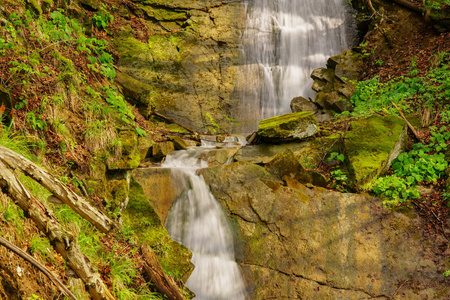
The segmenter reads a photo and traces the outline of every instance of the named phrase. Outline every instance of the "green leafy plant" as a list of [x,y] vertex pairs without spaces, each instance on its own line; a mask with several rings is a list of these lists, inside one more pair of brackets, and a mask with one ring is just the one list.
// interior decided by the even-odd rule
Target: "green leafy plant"
[[332,161],[332,160],[336,159],[341,162],[344,162],[345,156],[344,154],[341,154],[337,152],[331,152],[330,154],[330,158],[329,156],[328,161]]
[[396,176],[405,178],[406,182],[410,185],[415,185],[425,180],[429,182],[436,182],[438,178],[443,175],[444,171],[448,164],[445,160],[445,156],[443,153],[435,154],[430,154],[426,153],[427,147],[420,143],[413,145],[413,150],[407,153],[402,153],[393,161],[392,168]]
[[450,270],[446,270],[443,274],[444,277],[449,277],[450,275]]
[[406,181],[406,180],[395,175],[390,176],[382,177],[374,181],[371,185],[371,189],[376,195],[381,196],[385,198],[384,204],[388,204],[388,206],[393,206],[399,203],[403,203],[406,199],[415,199],[420,198],[419,192],[411,183]]
[[100,11],[93,16],[92,19],[94,23],[98,28],[102,29],[106,29],[106,28],[110,26],[108,25],[114,21],[114,17],[106,10],[106,8],[105,4],[102,3],[102,5]]

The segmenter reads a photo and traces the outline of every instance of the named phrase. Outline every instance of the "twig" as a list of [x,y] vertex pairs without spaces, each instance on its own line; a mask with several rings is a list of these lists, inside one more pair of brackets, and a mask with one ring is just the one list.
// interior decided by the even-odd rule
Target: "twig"
[[64,294],[68,297],[74,300],[78,300],[63,283],[52,273],[43,265],[31,256],[16,246],[9,242],[4,238],[0,236],[0,244],[12,251],[27,261],[38,269],[48,277],[55,285],[59,287]]
[[389,100],[392,104],[398,111],[400,115],[405,121],[407,124],[407,125],[413,133],[417,140],[421,141],[421,139],[418,134],[414,127],[411,124],[406,118],[402,112],[394,102],[390,99]]

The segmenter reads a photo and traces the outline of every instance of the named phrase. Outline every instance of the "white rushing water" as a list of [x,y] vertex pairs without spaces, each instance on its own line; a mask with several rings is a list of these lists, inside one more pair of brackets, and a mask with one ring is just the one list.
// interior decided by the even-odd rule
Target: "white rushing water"
[[241,104],[239,108],[238,119],[241,124],[240,131],[249,133],[255,129],[259,120],[290,112],[290,101],[295,97],[301,96],[314,98],[314,93],[311,88],[312,82],[310,75],[315,68],[324,67],[328,57],[339,54],[352,42],[350,38],[352,31],[349,25],[348,0],[249,0],[247,4],[247,26],[242,39],[243,61],[240,77]]
[[199,158],[202,152],[208,151],[207,147],[169,153],[161,167],[171,168],[171,174],[176,182],[184,186],[184,190],[180,196],[173,205],[166,220],[165,226],[173,239],[181,243],[191,250],[193,254],[192,262],[196,267],[185,285],[196,294],[195,299],[201,300],[205,299],[226,300],[232,299],[237,300],[245,300],[245,288],[239,267],[235,261],[233,237],[228,218],[218,202],[211,193],[209,188],[202,177],[196,174],[196,170],[209,166],[207,162]]

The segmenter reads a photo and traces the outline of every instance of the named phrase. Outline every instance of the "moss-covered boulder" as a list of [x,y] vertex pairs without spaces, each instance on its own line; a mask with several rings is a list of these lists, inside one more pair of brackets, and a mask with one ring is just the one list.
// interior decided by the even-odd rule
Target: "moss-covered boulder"
[[166,273],[173,276],[178,280],[185,282],[193,271],[194,267],[191,261],[192,253],[184,246],[172,240],[156,212],[147,198],[143,189],[133,178],[130,184],[130,193],[128,205],[124,212],[123,217],[125,228],[131,229],[132,233],[128,232],[138,238],[139,243],[146,243],[153,249],[158,258],[160,264]]
[[268,142],[292,141],[304,139],[315,135],[318,131],[315,118],[313,112],[300,112],[298,113],[291,113],[262,120],[259,124],[257,134],[263,141]]
[[346,133],[344,141],[345,149],[354,186],[360,189],[366,189],[372,180],[388,170],[392,162],[405,148],[407,141],[407,129],[406,124],[403,120],[396,116],[380,116],[377,115],[351,122],[351,130]]
[[166,142],[162,142],[154,144],[152,148],[152,157],[154,157],[156,159],[161,159],[165,157],[168,153],[175,150],[175,147],[173,142],[168,141]]

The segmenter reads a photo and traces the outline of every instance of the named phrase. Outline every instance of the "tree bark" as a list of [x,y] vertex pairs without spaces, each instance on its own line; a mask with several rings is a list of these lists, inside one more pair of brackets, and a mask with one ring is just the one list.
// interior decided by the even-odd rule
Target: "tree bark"
[[180,292],[178,287],[172,279],[168,277],[162,269],[158,261],[156,256],[151,248],[145,245],[140,248],[145,262],[144,265],[144,270],[146,274],[159,292],[165,295],[172,300],[184,300],[186,299]]
[[0,161],[2,161],[12,169],[19,169],[42,185],[52,193],[56,197],[66,204],[78,214],[88,221],[99,230],[105,233],[107,233],[113,229],[114,225],[113,221],[87,202],[85,199],[79,196],[74,192],[69,189],[63,184],[46,171],[21,155],[7,148],[0,145]]
[[[28,216],[33,220],[39,229],[45,234],[56,251],[61,254],[66,261],[67,265],[82,279],[93,300],[113,300],[114,298],[108,290],[101,279],[99,274],[93,271],[89,260],[81,253],[80,248],[74,239],[72,234],[66,231],[54,216],[52,212],[26,189],[11,170],[7,166],[4,162],[4,147],[2,147],[2,156],[0,162],[0,187],[24,212]],[[10,158],[17,160],[20,157],[14,156]]]

